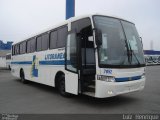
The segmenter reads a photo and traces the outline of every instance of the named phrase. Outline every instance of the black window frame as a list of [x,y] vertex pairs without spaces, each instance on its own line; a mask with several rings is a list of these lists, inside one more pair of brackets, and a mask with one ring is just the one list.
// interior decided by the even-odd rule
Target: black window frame
[[[20,43],[20,54],[25,54],[26,52],[26,41],[24,41]],[[22,49],[21,51],[21,47],[22,45]]]
[[14,47],[14,55],[16,55],[16,44]]
[[20,47],[19,43],[15,45],[15,55],[19,55],[20,53]]
[[[58,36],[58,32],[56,28],[55,30],[52,30],[49,35],[49,49],[56,49],[57,47]],[[51,43],[51,39],[52,33],[55,33],[56,31],[56,40],[53,40],[53,43],[55,43],[52,48]]]
[[27,43],[28,42],[24,41],[25,45],[23,43],[24,47],[23,45],[24,52],[23,50],[24,53],[23,54],[27,53],[26,52]]
[[[72,21],[71,24],[71,29],[72,31],[76,31],[76,33],[79,33],[80,32],[79,29],[76,28],[79,27],[79,22],[81,22],[83,20],[87,20],[88,19],[91,24],[92,29],[93,28],[91,18],[89,17],[85,17],[87,18],[82,18],[75,21]],[[77,24],[76,27],[73,27],[74,24]],[[83,27],[84,29],[84,26]],[[74,28],[74,29],[73,30],[73,28]]]
[[7,55],[6,56],[6,60],[11,60],[11,54]]
[[[68,33],[68,24],[66,24],[59,27],[55,28],[54,29],[47,32],[45,32],[34,37],[30,38],[26,40],[16,44],[12,46],[12,55],[15,56],[13,55],[26,54],[35,52],[44,51],[50,49],[54,49],[61,48],[65,47],[66,42]],[[65,29],[66,27],[66,38],[63,43],[63,44],[58,45],[59,39],[58,35],[60,30],[64,28]],[[57,37],[56,41],[52,41],[55,42],[56,45],[52,48],[50,44],[51,44],[51,35],[53,32],[57,32]],[[45,48],[41,48],[43,47],[42,44],[43,40],[42,40],[44,35],[48,35],[47,38],[48,36],[47,41],[47,47]],[[31,42],[34,38],[35,42],[35,46],[34,50],[31,50]],[[40,49],[37,48],[39,48],[38,45],[38,38],[41,38],[40,43],[41,43],[40,45]],[[23,44],[25,43],[25,52],[24,49],[22,51],[23,46],[24,48]]]
[[12,56],[16,55],[15,54],[14,45],[12,45]]
[[[40,51],[45,51],[49,49],[49,40],[50,40],[50,34],[48,32],[46,32],[40,35],[39,35],[36,37],[36,50],[37,52],[40,52]],[[46,48],[43,48],[43,45],[42,45],[43,44],[43,40],[46,40],[42,38],[45,36],[46,34],[48,38],[47,40],[47,47]],[[40,43],[40,46],[38,46],[38,43]],[[39,38],[40,38],[40,39]],[[39,40],[38,39],[39,39]],[[40,42],[39,42],[40,41]]]
[[[69,26],[65,25],[60,27],[57,29],[57,35],[58,39],[56,43],[57,48],[64,48],[66,43],[68,32],[68,27]],[[59,31],[63,29],[67,29],[66,34],[66,36],[64,36],[64,34],[60,34],[59,33],[61,32]],[[62,39],[62,35],[63,35],[63,37],[66,39],[60,40],[60,38],[61,37]],[[61,36],[59,37],[59,35]],[[64,32],[64,31],[63,30],[63,32]]]
[[[67,38],[68,32],[68,24],[64,24],[66,25],[63,25],[54,29],[50,31],[49,38],[49,49],[56,49],[61,48],[65,48],[65,46]],[[58,30],[59,30],[63,28],[67,27],[65,28],[67,28],[66,37],[66,39],[63,46],[58,46],[59,37],[58,36]],[[57,33],[57,39],[58,40],[54,41],[56,45],[52,48],[51,45],[51,34],[56,31]]]
[[[42,47],[42,41],[41,43],[42,39],[42,37],[43,36],[39,35],[36,37],[36,50],[37,52],[41,51]],[[39,42],[38,38],[41,38],[40,43],[40,49],[38,46],[38,40]]]
[[[30,38],[28,41],[27,39],[26,45],[27,43],[26,48],[26,53],[34,53],[36,50],[36,40],[33,36],[33,38]],[[34,49],[32,49],[33,46]],[[33,41],[34,39],[34,42]],[[33,43],[32,43],[32,42],[33,42]],[[34,43],[34,45],[33,44]]]
[[[41,51],[44,51],[49,49],[49,43],[50,35],[47,31],[45,34],[44,32],[41,36]],[[43,39],[45,36],[46,34],[48,38],[47,41],[47,44],[46,42],[47,46],[46,48],[43,48],[43,42],[47,40],[44,39]]]
[[27,45],[26,49],[26,53],[30,53],[30,43],[29,45],[30,41],[31,40],[27,40],[26,45],[27,43],[26,47]]
[[20,45],[20,54],[23,54],[23,42],[21,42]]
[[[30,47],[30,53],[34,53],[36,50],[36,38],[34,37],[30,39],[31,46]],[[33,44],[34,44],[34,45],[33,46]],[[34,49],[33,50],[33,48],[34,48]]]

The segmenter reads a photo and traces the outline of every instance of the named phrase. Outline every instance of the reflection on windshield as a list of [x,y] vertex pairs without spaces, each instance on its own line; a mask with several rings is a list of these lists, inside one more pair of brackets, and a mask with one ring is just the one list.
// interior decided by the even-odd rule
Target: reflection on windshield
[[139,36],[135,27],[136,26],[132,24],[124,21],[122,21],[122,23],[126,37],[126,38],[128,42],[128,46],[130,46],[130,48],[132,51],[133,56],[132,60],[132,64],[140,63],[141,64],[145,64],[145,61],[143,55],[143,51],[142,47],[143,49],[141,42],[139,38]]
[[[99,48],[99,52],[100,64],[105,65],[135,65],[139,63],[144,64],[144,59],[142,49],[142,45],[139,39],[138,34],[134,25],[128,22],[120,21],[119,19],[112,18],[100,16],[96,16],[94,17],[95,27],[100,30],[101,30],[102,34],[102,44]],[[134,56],[132,56],[132,62],[131,64],[128,60],[127,51],[127,44],[130,44],[131,49],[134,53]],[[125,40],[127,39],[127,41],[125,44]],[[122,22],[122,24],[120,23]],[[123,28],[122,27],[123,24]],[[124,30],[122,29],[124,28]],[[124,33],[125,31],[125,35]]]

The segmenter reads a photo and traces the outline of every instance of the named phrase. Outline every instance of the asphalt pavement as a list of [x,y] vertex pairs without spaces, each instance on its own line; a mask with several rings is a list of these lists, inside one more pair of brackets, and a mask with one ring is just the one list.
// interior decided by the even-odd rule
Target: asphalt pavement
[[28,114],[112,114],[135,113],[135,114],[139,113],[143,114],[144,113],[160,113],[160,66],[149,66],[146,70],[146,77],[147,77],[145,89],[142,91],[120,95],[115,97],[102,99],[97,99],[83,95],[76,96],[72,98],[65,98],[59,95],[58,91],[54,88],[43,85],[36,83],[31,82],[28,84],[22,84],[19,79],[12,76],[8,70],[0,69],[0,113],[15,113],[19,114],[23,113]]

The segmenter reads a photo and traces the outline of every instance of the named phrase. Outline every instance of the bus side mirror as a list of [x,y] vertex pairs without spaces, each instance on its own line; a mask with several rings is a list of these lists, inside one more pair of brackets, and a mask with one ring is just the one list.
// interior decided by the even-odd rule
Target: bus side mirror
[[142,37],[139,37],[141,42],[142,42]]
[[95,29],[94,28],[95,32],[95,38],[96,44],[97,46],[101,46],[102,44],[102,34],[101,30]]
[[142,44],[143,47],[143,44],[142,37],[139,37]]

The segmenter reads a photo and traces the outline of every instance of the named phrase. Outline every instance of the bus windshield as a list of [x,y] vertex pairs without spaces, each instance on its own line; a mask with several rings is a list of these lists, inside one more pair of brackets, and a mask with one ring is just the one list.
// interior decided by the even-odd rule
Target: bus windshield
[[134,67],[141,66],[145,66],[142,43],[139,38],[139,36],[135,27],[135,25],[129,22],[128,22],[114,18],[107,17],[101,16],[94,16],[94,18],[95,28],[101,31],[102,35],[102,45],[98,47],[99,59],[99,63],[100,67],[106,67],[104,66],[115,67],[127,67],[136,66]]

